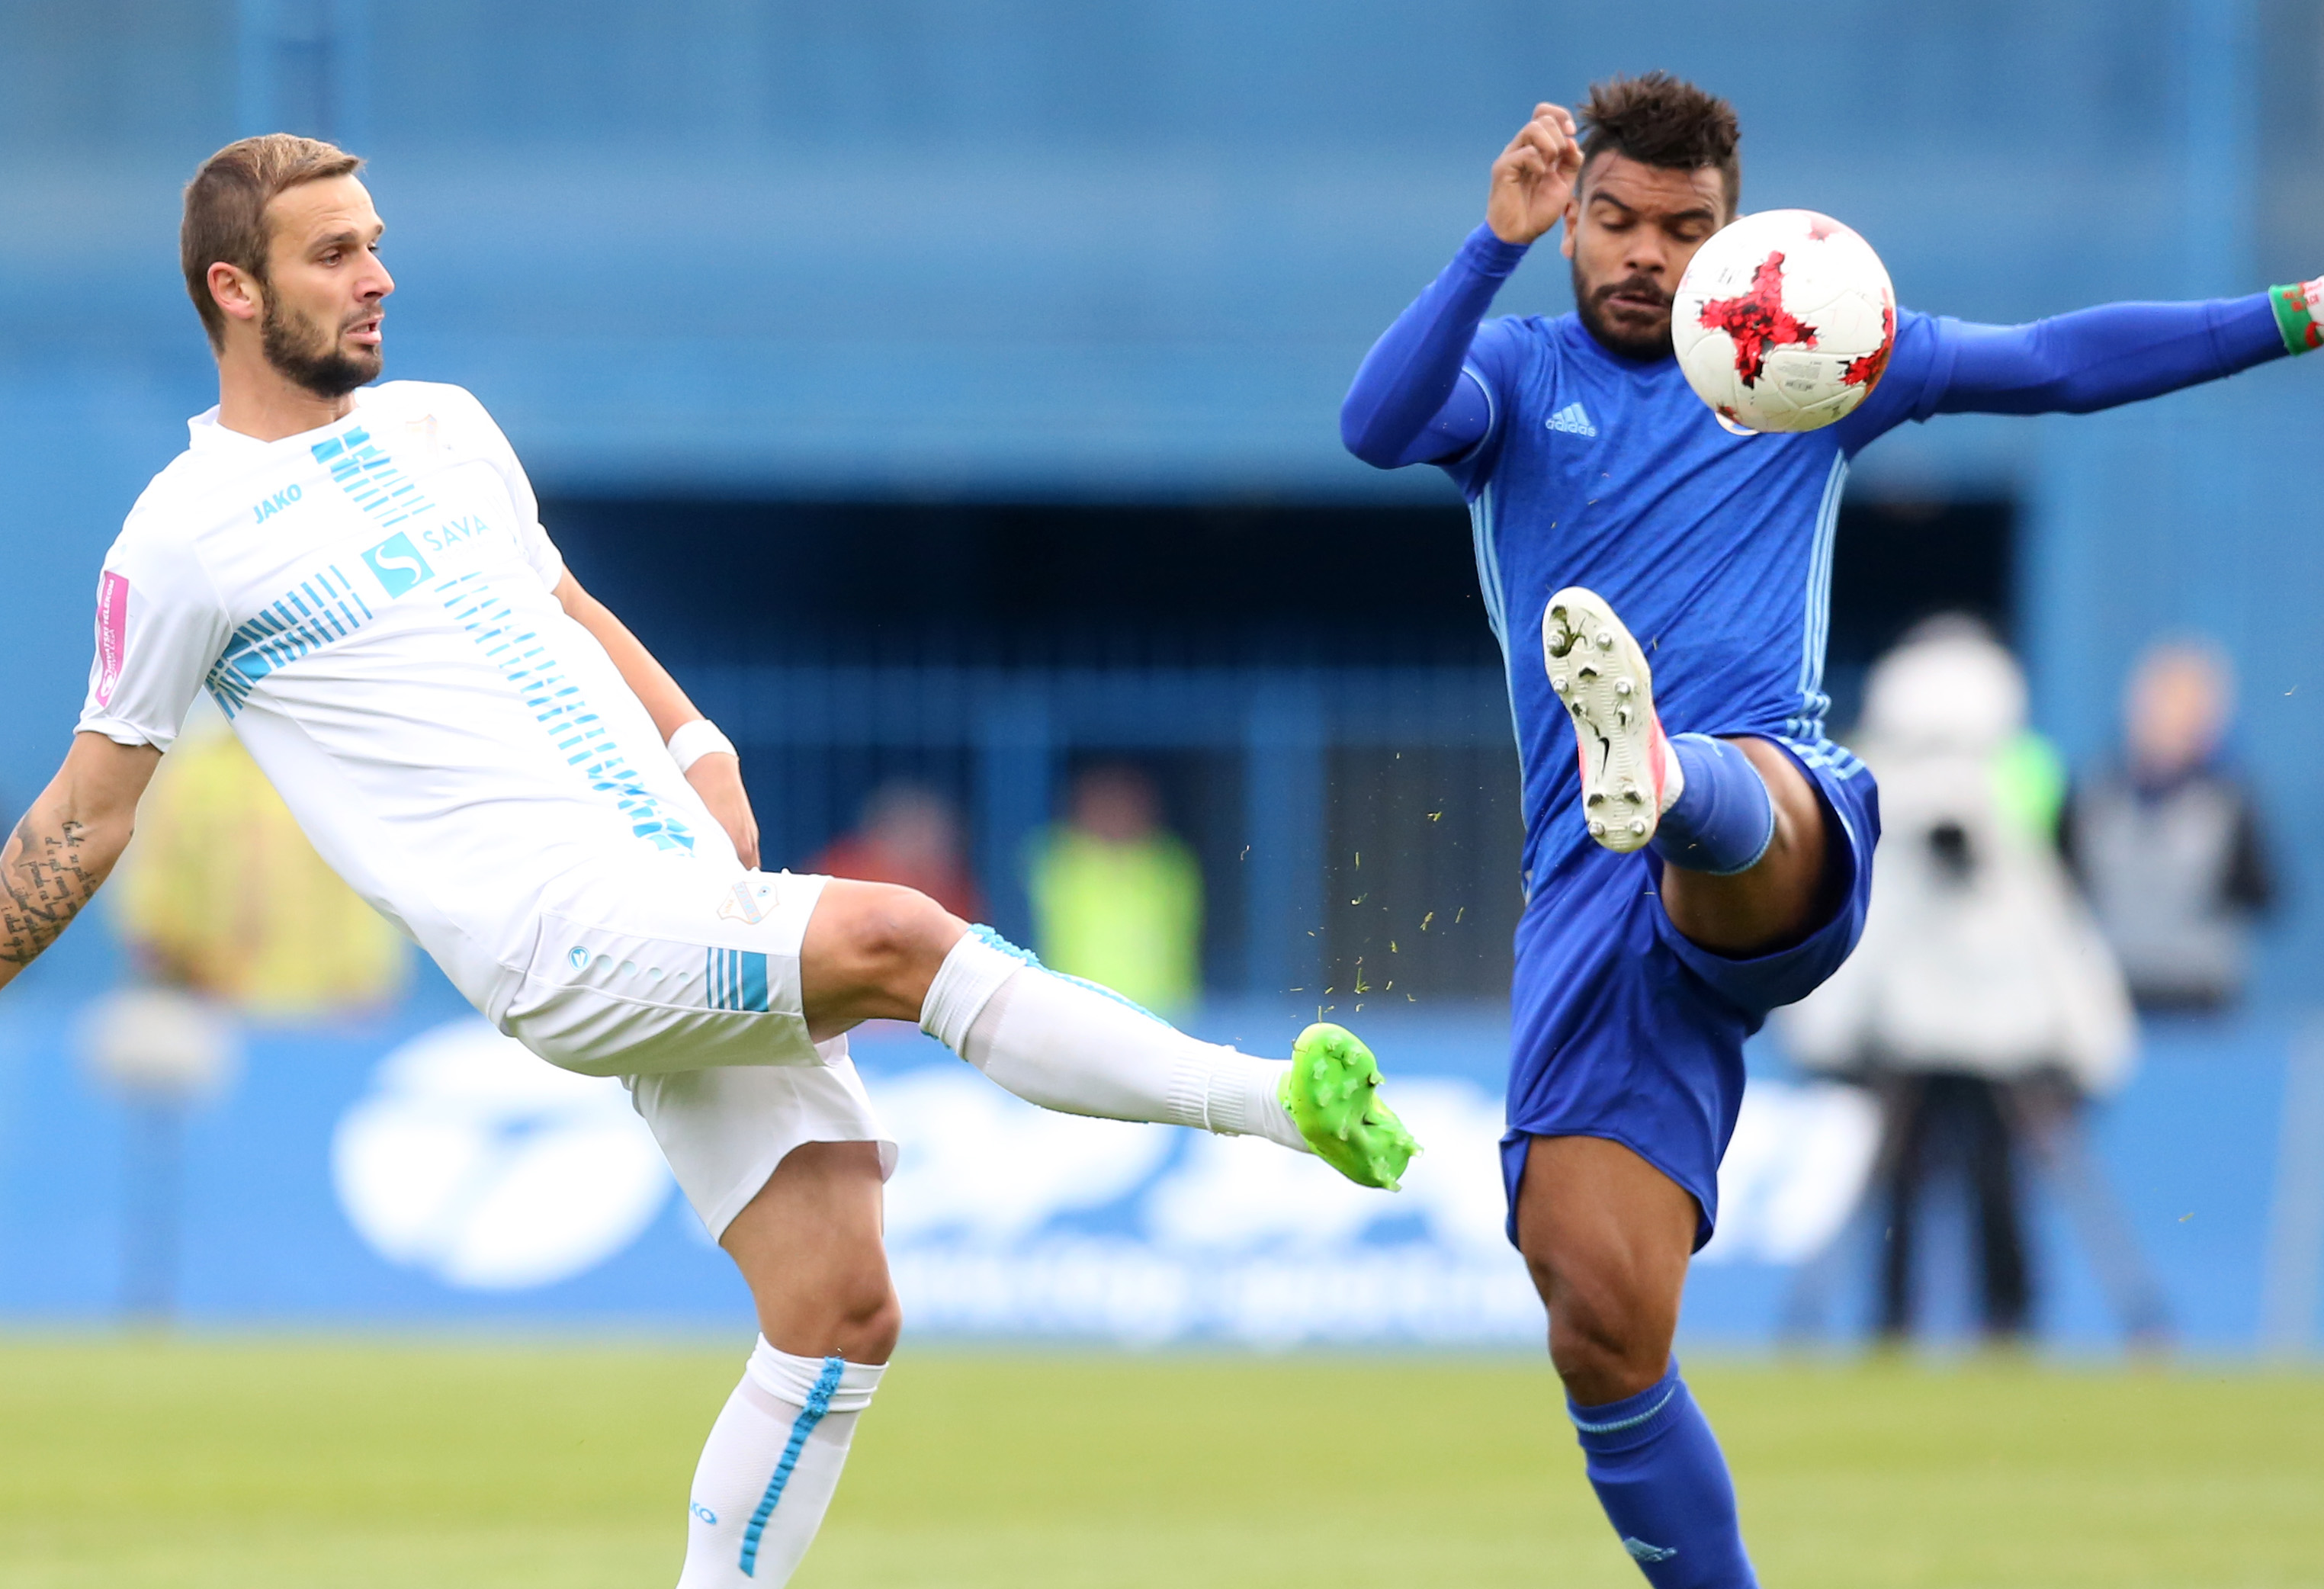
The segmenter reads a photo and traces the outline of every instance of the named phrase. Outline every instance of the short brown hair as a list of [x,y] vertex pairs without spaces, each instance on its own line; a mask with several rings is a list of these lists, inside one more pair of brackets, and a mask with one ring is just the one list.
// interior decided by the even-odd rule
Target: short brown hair
[[180,237],[181,263],[188,289],[214,349],[223,346],[226,319],[210,293],[207,277],[212,263],[228,263],[265,282],[270,235],[265,212],[272,199],[295,185],[353,174],[364,162],[327,143],[282,133],[244,139],[223,148],[205,161],[185,189]]
[[1587,130],[1582,143],[1585,162],[1609,150],[1649,166],[1691,171],[1715,166],[1721,173],[1730,215],[1738,208],[1740,186],[1739,124],[1730,103],[1659,69],[1636,78],[1618,77],[1593,85],[1581,115]]

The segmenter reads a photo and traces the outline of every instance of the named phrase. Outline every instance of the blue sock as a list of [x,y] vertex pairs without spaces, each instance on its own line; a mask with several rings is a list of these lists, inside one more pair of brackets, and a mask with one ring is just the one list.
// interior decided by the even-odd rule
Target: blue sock
[[1674,736],[1669,742],[1684,776],[1683,792],[1670,809],[1662,815],[1651,846],[1667,864],[1716,875],[1730,875],[1748,869],[1763,856],[1775,833],[1775,814],[1769,791],[1757,769],[1739,746],[1705,734],[1689,734]]
[[1586,1471],[1610,1522],[1654,1589],[1756,1589],[1757,1581],[1741,1540],[1732,1483],[1715,1437],[1690,1395],[1674,1360],[1665,1376],[1653,1387],[1623,1400],[1595,1408],[1568,1407],[1586,1457]]

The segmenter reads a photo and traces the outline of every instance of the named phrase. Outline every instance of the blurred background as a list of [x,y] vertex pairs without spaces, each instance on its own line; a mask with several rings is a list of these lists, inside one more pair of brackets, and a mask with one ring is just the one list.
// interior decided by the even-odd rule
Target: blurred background
[[[1745,123],[1746,207],[1807,206],[1844,217],[1879,248],[1909,306],[2012,322],[2106,300],[2239,294],[2324,269],[2324,10],[2303,0],[2070,0],[2017,5],[1611,8],[1558,0],[1231,4],[514,0],[0,0],[0,500],[14,671],[0,700],[0,799],[21,809],[62,755],[83,686],[96,565],[130,503],[216,393],[175,263],[178,187],[213,148],[258,130],[322,134],[365,155],[396,277],[388,374],[469,386],[515,441],[569,563],[667,661],[741,746],[770,864],[908,881],[1216,1037],[1275,1050],[1321,1009],[1371,1037],[1430,1152],[1402,1200],[1344,1196],[1261,1147],[1039,1116],[905,1030],[864,1032],[856,1050],[907,1151],[890,1213],[907,1314],[917,1335],[1163,1341],[1533,1343],[1539,1313],[1499,1231],[1499,1124],[1519,817],[1501,661],[1482,621],[1461,503],[1433,470],[1377,475],[1341,452],[1336,404],[1363,351],[1480,217],[1487,163],[1540,97],[1573,103],[1594,77],[1662,66],[1733,98]],[[1939,771],[1895,846],[1936,916],[2039,896],[2087,996],[1997,1037],[1849,1015],[1766,1034],[1684,1335],[1724,1346],[1883,1335],[2312,1353],[2324,1276],[2324,627],[2323,371],[2279,364],[2217,387],[2095,419],[1947,420],[1882,440],[1858,465],[1838,541],[1830,665],[1844,737],[1897,642],[1978,651],[1994,712],[1922,741],[1902,683],[1886,753]],[[0,1321],[40,1326],[176,1317],[207,1326],[491,1323],[734,1331],[748,1301],[681,1204],[621,1093],[523,1058],[334,890],[227,738],[198,731],[168,761],[124,882],[0,1004]],[[1513,313],[1564,309],[1563,262],[1542,249],[1502,297]],[[2203,959],[2197,986],[2140,978]]]

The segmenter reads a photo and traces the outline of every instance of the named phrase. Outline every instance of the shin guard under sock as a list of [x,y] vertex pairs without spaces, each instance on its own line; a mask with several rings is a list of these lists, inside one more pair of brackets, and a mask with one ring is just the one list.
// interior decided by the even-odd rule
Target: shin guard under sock
[[1713,1434],[1691,1396],[1674,1361],[1664,1378],[1646,1390],[1612,1404],[1588,1408],[1568,1404],[1586,1459],[1587,1474],[1617,1534],[1655,1589],[1756,1589],[1757,1581],[1742,1543],[1731,1478]]
[[1702,734],[1674,735],[1667,743],[1683,776],[1680,796],[1660,817],[1651,847],[1669,864],[1715,875],[1731,875],[1753,867],[1766,852],[1775,832],[1775,818],[1771,796],[1762,777],[1740,746]]
[[678,1589],[761,1589],[786,1584],[812,1542],[838,1483],[858,1417],[870,1403],[883,1366],[797,1356],[776,1350],[762,1336],[712,1430],[697,1466],[690,1494],[687,1550]]

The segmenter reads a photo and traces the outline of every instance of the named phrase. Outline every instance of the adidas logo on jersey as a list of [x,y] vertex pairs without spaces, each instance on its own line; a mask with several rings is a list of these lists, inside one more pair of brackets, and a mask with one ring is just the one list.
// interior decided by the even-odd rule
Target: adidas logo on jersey
[[1581,402],[1577,401],[1565,406],[1548,417],[1544,425],[1547,430],[1595,439],[1600,433]]

